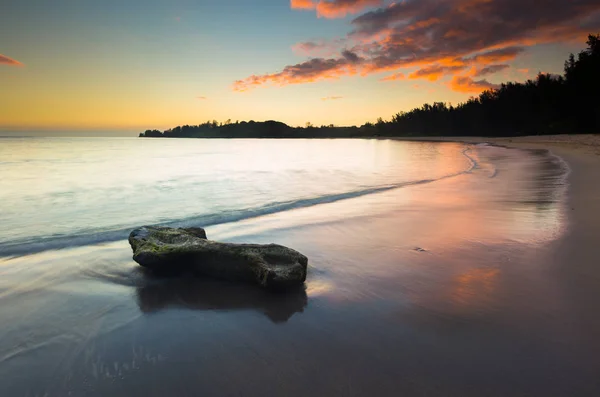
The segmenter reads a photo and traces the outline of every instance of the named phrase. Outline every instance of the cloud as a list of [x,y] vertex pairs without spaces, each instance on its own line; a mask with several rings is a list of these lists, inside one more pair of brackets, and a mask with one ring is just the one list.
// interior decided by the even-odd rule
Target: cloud
[[297,84],[325,80],[337,79],[344,75],[351,75],[357,73],[357,67],[362,60],[358,55],[348,50],[344,50],[341,57],[336,59],[328,59],[316,58],[294,65],[286,66],[283,71],[277,73],[260,75],[253,75],[245,79],[236,81],[233,85],[233,89],[240,92],[249,90],[269,83],[281,86],[292,84]]
[[429,41],[434,42],[443,38],[452,39],[454,45],[458,39],[464,47],[476,44],[487,47],[496,42],[515,40],[544,38],[552,40],[552,34],[559,30],[567,30],[572,32],[578,30],[587,32],[591,27],[582,25],[582,19],[594,20],[588,16],[600,9],[597,0],[545,0],[542,8],[538,0],[404,0],[376,10],[365,13],[351,21],[356,33],[370,34],[391,29],[396,33],[406,32],[416,25],[425,21],[436,21],[428,26]]
[[24,66],[21,62],[15,60],[7,56],[0,54],[0,65],[17,66],[19,67]]
[[[600,29],[600,2],[596,0],[545,0],[543,6],[539,0],[403,0],[365,12],[350,21],[350,30],[345,37],[339,39],[339,48],[329,48],[325,55],[311,55],[317,57],[298,64],[284,67],[283,72],[247,77],[233,85],[247,89],[263,85],[268,82],[280,85],[305,83],[355,75],[363,76],[384,72],[395,73],[383,80],[397,80],[410,68],[418,68],[408,77],[435,80],[448,76],[457,77],[491,74],[491,70],[520,56],[531,46],[542,43],[570,42],[574,39],[584,38],[590,30]],[[332,11],[324,12],[331,16],[342,16],[377,4],[381,5],[384,1],[330,0],[291,0],[292,8],[321,9],[339,10],[338,15]],[[484,80],[455,80],[453,86],[464,92],[465,87],[482,87],[489,83]]]
[[515,0],[498,1],[486,0],[460,0],[453,2],[446,0],[406,0],[365,14],[352,21],[353,30],[348,36],[365,44],[360,44],[361,49],[369,54],[372,61],[367,71],[372,73],[412,66],[417,66],[455,59],[470,63],[497,63],[513,59],[525,50],[525,46],[555,38],[554,33],[560,26],[559,22],[539,30],[535,30],[538,10],[533,13],[522,12],[530,15],[531,26],[517,26],[513,29],[506,28],[515,17],[511,14],[502,20],[502,11],[505,3],[515,3]]
[[446,66],[436,65],[431,66],[423,68],[416,71],[412,73],[407,77],[410,79],[426,79],[432,81],[436,81],[446,75],[451,74],[455,74],[458,72],[462,71],[467,67],[466,65]]
[[321,100],[326,101],[335,100],[339,100],[344,98],[341,96],[327,96],[329,97],[325,97],[321,98]]
[[316,57],[330,57],[338,53],[339,53],[339,49],[342,45],[342,40],[320,40],[301,42],[296,44],[292,46],[292,50],[296,53],[302,55]]
[[487,64],[500,62],[504,62],[512,60],[520,54],[525,51],[525,47],[510,46],[512,47],[507,47],[478,54],[467,60],[469,61],[482,64]]
[[387,76],[381,79],[381,81],[388,81],[405,80],[406,78],[405,74],[404,74],[400,72]]
[[362,58],[354,52],[353,52],[349,50],[343,50],[342,53],[343,58],[347,60],[348,62],[353,63],[358,63],[362,61]]
[[[399,72],[386,77],[380,80],[385,81],[402,80],[407,78],[412,80],[417,79],[425,79],[431,81],[436,81],[447,76],[451,76],[458,75],[465,71],[473,61],[466,59],[458,59],[454,61],[455,65],[446,66],[438,64],[431,65],[417,70],[406,77],[403,73]],[[468,74],[470,76],[479,77],[495,73],[510,67],[509,65],[503,64],[493,65],[478,68],[474,67]]]
[[383,5],[384,0],[290,0],[291,9],[310,10],[316,10],[318,17],[329,18],[343,18],[350,14],[355,14],[369,7],[375,7]]
[[496,65],[490,65],[483,68],[475,71],[472,75],[475,77],[479,77],[487,75],[496,73],[505,69],[510,68],[510,66],[506,64],[498,64]]
[[493,84],[484,79],[476,81],[469,77],[465,76],[455,76],[449,83],[450,88],[455,91],[465,93],[471,93],[478,94],[486,90],[495,89],[499,88],[499,85]]
[[205,96],[197,96],[196,99],[201,100],[206,100],[209,99]]
[[393,3],[387,7],[368,12],[354,19],[352,23],[356,29],[353,33],[373,34],[390,29],[395,22],[400,21],[410,22],[410,19],[416,19],[412,22],[417,23],[427,18],[417,18],[420,11],[424,13],[431,13],[424,8],[420,9],[428,2],[424,1],[420,4],[415,1],[404,1],[402,2]]
[[302,9],[307,10],[314,9],[315,7],[313,0],[290,0],[291,4],[290,4],[292,9]]
[[[519,54],[525,50],[521,47],[509,47],[501,49],[486,52],[467,58],[443,58],[439,60],[440,64],[434,64],[423,67],[408,75],[408,79],[426,79],[432,81],[436,81],[447,76],[451,76],[459,74],[467,69],[471,65],[476,65],[468,75],[477,77],[495,73],[511,66],[504,64],[498,64],[486,66],[491,62],[500,61],[505,61],[513,59]],[[383,79],[382,81],[397,80],[396,75],[404,76],[401,72]]]

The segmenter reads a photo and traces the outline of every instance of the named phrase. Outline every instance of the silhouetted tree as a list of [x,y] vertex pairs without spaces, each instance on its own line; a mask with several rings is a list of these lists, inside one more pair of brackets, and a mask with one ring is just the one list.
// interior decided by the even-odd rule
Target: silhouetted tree
[[600,54],[600,35],[590,35],[587,42],[588,48],[580,53],[577,58],[572,53],[565,63],[565,75],[561,76],[540,73],[535,80],[529,80],[524,83],[509,82],[501,85],[500,89],[483,91],[477,98],[471,98],[455,107],[442,103],[426,104],[410,111],[399,113],[392,118],[391,122],[395,127],[388,130],[393,135],[493,135],[501,136],[568,133],[598,133],[600,128]]
[[423,105],[419,108],[395,114],[389,123],[378,117],[376,124],[366,123],[360,127],[336,127],[332,124],[316,127],[307,122],[305,127],[293,128],[277,121],[256,122],[252,121],[233,124],[228,119],[224,124],[214,121],[194,126],[185,125],[161,132],[157,130],[149,130],[139,135],[146,137],[253,138],[357,137],[427,135],[436,136],[460,135],[467,136],[509,136],[566,133],[600,133],[600,35],[589,35],[586,48],[575,57],[572,53],[564,64],[564,76],[539,73],[535,79],[522,83],[510,82],[502,84],[498,89],[484,91],[479,95],[455,106],[441,102]]

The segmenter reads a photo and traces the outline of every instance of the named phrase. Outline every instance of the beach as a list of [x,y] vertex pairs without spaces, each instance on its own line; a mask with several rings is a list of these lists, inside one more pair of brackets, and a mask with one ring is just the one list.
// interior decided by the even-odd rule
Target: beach
[[[579,321],[572,324],[573,328],[581,330],[583,339],[589,341],[589,352],[597,357],[600,353],[600,345],[594,336],[600,334],[600,317],[588,314],[600,309],[600,277],[598,237],[600,233],[600,187],[598,183],[600,168],[600,135],[562,135],[544,137],[540,136],[517,138],[492,140],[492,142],[510,147],[533,148],[549,150],[563,158],[570,166],[568,203],[569,219],[569,227],[567,235],[557,243],[557,255],[555,259],[559,265],[559,275],[565,282],[565,300],[570,303],[571,309],[574,313],[578,313]],[[599,381],[593,390],[598,390]]]
[[[597,138],[536,138],[470,139],[457,142],[411,142],[367,140],[292,143],[265,141],[252,143],[252,151],[230,152],[231,143],[199,140],[136,143],[108,142],[109,151],[122,150],[121,168],[130,163],[137,187],[129,193],[110,177],[95,180],[94,189],[108,189],[99,196],[76,185],[69,194],[53,193],[70,211],[28,196],[7,195],[4,202],[24,203],[49,212],[37,220],[57,231],[50,237],[36,234],[41,226],[28,228],[30,214],[15,204],[4,221],[14,229],[0,247],[0,396],[303,396],[594,396],[600,394],[600,319],[600,271],[597,260],[600,211],[599,161]],[[279,243],[296,249],[310,258],[306,289],[278,295],[247,285],[187,278],[162,279],[143,271],[131,258],[131,250],[122,233],[144,222],[206,227],[209,238],[228,242]],[[134,172],[147,163],[149,152],[164,174],[161,191],[150,189],[156,182]],[[68,158],[85,170],[105,166],[100,147],[97,143],[92,154]],[[199,207],[215,206],[205,213],[187,211],[208,191],[217,199]],[[225,188],[215,169],[226,171],[236,189]],[[67,230],[77,228],[79,239],[70,238]],[[42,148],[31,157],[40,158],[49,153]],[[96,219],[103,222],[97,230],[88,225]],[[53,147],[58,143],[43,141],[39,148]],[[181,157],[186,159],[180,169],[174,166]],[[239,202],[247,203],[245,211],[234,206]],[[65,156],[53,165],[61,170]],[[246,172],[256,178],[247,184]],[[239,168],[230,162],[241,157]],[[237,191],[241,196],[227,201]]]

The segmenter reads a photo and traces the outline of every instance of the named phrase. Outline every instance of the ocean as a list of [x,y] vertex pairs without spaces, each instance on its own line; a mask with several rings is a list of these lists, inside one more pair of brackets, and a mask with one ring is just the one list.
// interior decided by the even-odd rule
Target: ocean
[[[426,395],[430,396],[581,395],[596,389],[594,367],[573,313],[563,298],[564,288],[556,274],[555,251],[568,231],[568,164],[548,151],[517,150],[482,144],[411,142],[388,140],[225,140],[107,138],[3,138],[0,147],[0,396],[226,396],[313,395],[366,396]],[[126,240],[129,231],[141,225],[205,226],[209,238],[223,241],[284,244],[309,257],[309,274],[304,290],[279,295],[250,286],[203,279],[159,278],[144,271],[133,260]]]

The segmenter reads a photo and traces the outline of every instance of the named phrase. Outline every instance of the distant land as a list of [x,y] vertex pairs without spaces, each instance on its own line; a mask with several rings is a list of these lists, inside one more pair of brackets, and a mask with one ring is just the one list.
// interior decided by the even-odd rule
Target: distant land
[[539,74],[535,80],[529,80],[524,83],[510,82],[502,84],[498,89],[487,90],[479,95],[455,106],[440,102],[425,105],[407,112],[400,112],[387,122],[381,118],[375,123],[367,123],[359,127],[314,126],[309,123],[304,127],[292,127],[277,121],[222,122],[212,121],[193,126],[185,125],[163,131],[147,130],[139,137],[194,138],[337,138],[427,136],[505,136],[600,133],[600,34],[588,35],[587,48],[579,53],[576,58],[572,53],[565,62],[564,75]]
[[263,122],[245,121],[232,123],[228,122],[220,123],[214,121],[195,126],[184,125],[167,130],[163,132],[156,130],[148,130],[139,135],[143,137],[189,138],[294,138],[343,137],[360,137],[367,136],[364,128],[327,126],[315,127],[309,124],[305,127],[291,127],[284,123],[272,120]]

